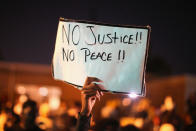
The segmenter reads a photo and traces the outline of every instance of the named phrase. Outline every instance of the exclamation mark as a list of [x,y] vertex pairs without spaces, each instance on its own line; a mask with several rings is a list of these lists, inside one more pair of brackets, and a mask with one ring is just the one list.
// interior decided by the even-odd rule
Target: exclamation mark
[[122,61],[122,63],[125,58],[125,50],[123,50],[123,54]]
[[136,34],[136,42],[138,39],[138,31]]
[[142,32],[140,32],[140,43],[142,43]]
[[142,32],[140,32],[140,40],[142,40]]
[[118,56],[118,60],[120,60],[121,50],[119,50]]
[[125,58],[125,50],[121,50],[123,51],[119,50],[118,57],[119,62],[121,59],[121,62],[123,62]]

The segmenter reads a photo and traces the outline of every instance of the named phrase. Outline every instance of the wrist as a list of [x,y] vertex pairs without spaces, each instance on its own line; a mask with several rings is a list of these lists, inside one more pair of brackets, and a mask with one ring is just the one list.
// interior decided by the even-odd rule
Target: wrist
[[80,112],[81,115],[89,117],[90,115],[90,111],[86,109],[81,109],[81,114]]

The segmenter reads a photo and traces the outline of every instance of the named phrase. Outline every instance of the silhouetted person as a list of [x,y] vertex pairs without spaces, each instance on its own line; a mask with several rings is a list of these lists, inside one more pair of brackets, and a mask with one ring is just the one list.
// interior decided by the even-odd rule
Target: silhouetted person
[[95,131],[119,131],[120,130],[120,126],[118,121],[114,119],[110,118],[106,118],[101,120],[96,124]]
[[175,110],[171,110],[173,111],[166,111],[162,113],[160,117],[161,121],[161,124],[168,123],[170,123],[175,127],[176,131],[182,131],[183,129],[183,125],[184,127],[182,119],[176,114]]
[[189,97],[187,102],[188,106],[188,114],[190,115],[191,119],[192,123],[191,121],[190,125],[187,125],[186,130],[187,131],[196,131],[196,92],[192,93]]
[[6,111],[7,116],[7,120],[4,126],[4,130],[7,131],[12,131],[12,127],[14,127],[20,123],[20,116],[14,113],[12,109],[7,108]]
[[124,127],[122,127],[120,131],[140,131],[138,128],[133,125],[128,125]]
[[15,131],[43,131],[36,125],[35,121],[37,114],[37,107],[36,102],[32,101],[33,100],[30,100],[26,101],[23,105],[23,107],[21,115],[21,122],[20,120],[19,124],[15,125],[8,130]]

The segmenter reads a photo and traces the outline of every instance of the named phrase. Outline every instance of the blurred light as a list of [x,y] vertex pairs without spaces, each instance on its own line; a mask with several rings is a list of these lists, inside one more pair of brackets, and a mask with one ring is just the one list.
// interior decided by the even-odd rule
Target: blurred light
[[114,100],[108,100],[106,103],[106,105],[112,107],[113,108],[117,108],[115,107],[120,106],[121,102],[121,101],[117,99],[112,99]]
[[143,127],[144,121],[142,118],[136,118],[134,122],[134,124],[137,128],[141,129]]
[[20,115],[22,111],[22,104],[21,103],[17,103],[14,107],[13,111],[15,112],[13,113],[17,113],[15,114]]
[[169,111],[173,110],[174,106],[174,104],[173,100],[171,96],[167,96],[165,99],[164,103],[165,107],[166,110]]
[[153,122],[155,126],[159,126],[160,122],[160,118],[157,116],[155,116],[153,120]]
[[129,97],[134,98],[136,98],[138,95],[134,93],[130,93],[129,96]]
[[141,129],[143,127],[144,121],[142,118],[126,117],[122,117],[121,119],[120,117],[120,126],[124,127],[128,125],[133,125],[138,128]]
[[124,117],[120,118],[120,126],[123,127],[127,126],[128,125],[133,125],[134,121],[134,118],[130,117]]
[[125,106],[129,106],[131,103],[131,99],[129,98],[124,98],[122,102],[122,105]]
[[75,118],[78,113],[78,110],[75,108],[70,108],[67,112],[69,116],[74,116]]
[[136,110],[137,112],[141,112],[149,109],[150,105],[150,101],[148,99],[144,98],[140,100],[136,106]]
[[47,96],[48,94],[48,89],[45,87],[40,87],[39,90],[39,94],[42,96]]
[[4,126],[7,121],[7,117],[6,113],[2,112],[4,113],[0,113],[0,131],[4,131]]
[[159,131],[175,131],[174,126],[172,124],[166,123],[164,124],[162,124]]
[[50,109],[49,108],[49,104],[47,103],[42,103],[40,106],[39,111],[39,115],[42,116],[47,117]]
[[104,118],[109,118],[114,110],[115,109],[111,106],[104,106],[106,107],[102,108],[101,112],[101,116]]
[[[39,124],[39,128],[41,128],[43,130],[48,130],[52,129],[53,125],[53,121],[47,117],[40,116],[36,118],[36,123],[41,123],[43,124]],[[55,123],[56,123],[56,122],[55,121]]]
[[26,88],[23,86],[18,86],[16,90],[18,94],[22,94],[21,95],[26,93]]
[[49,105],[51,109],[51,110],[55,110],[58,109],[58,108],[60,104],[60,98],[56,96],[53,96],[49,98]]
[[66,113],[67,111],[67,106],[65,102],[63,101],[62,100],[59,108],[57,114],[61,115]]
[[19,100],[19,102],[23,103],[27,101],[28,99],[26,95],[20,95]]

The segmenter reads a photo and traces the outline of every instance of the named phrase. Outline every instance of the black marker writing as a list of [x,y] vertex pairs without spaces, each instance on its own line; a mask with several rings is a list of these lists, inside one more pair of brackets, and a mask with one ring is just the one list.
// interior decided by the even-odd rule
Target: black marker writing
[[95,53],[97,52],[92,52],[87,48],[81,48],[81,50],[84,50],[84,54],[85,62],[87,62],[87,58],[90,60],[102,59],[100,60],[104,61],[111,61],[112,59],[112,53],[108,53],[108,54],[105,52],[99,52]]
[[110,37],[111,35],[111,33],[110,33],[106,35],[109,40],[109,41],[104,42],[107,44],[113,43],[112,42],[112,38]]
[[68,34],[67,34],[64,26],[63,24],[62,31],[62,41],[64,44],[64,35],[65,35],[68,43],[69,45],[69,41],[70,29],[70,25],[69,23],[68,30]]
[[[65,41],[65,37],[69,46],[70,42],[70,31],[72,30],[72,40],[72,44],[77,45],[79,44],[80,38],[80,29],[79,25],[76,25],[72,28],[74,29],[71,29],[70,24],[69,24],[68,28],[68,32],[67,32],[65,27],[63,24],[62,29],[62,40],[63,44]],[[75,41],[74,41],[76,36],[77,39],[77,37],[79,38]],[[74,35],[75,33],[75,32],[79,35]]]
[[94,26],[85,26],[90,29],[90,34],[88,38],[87,37],[87,40],[90,36],[92,40],[93,38],[93,42],[90,42],[86,41],[84,42],[88,45],[92,45],[101,44],[99,45],[108,44],[113,44],[111,43],[116,44],[121,43],[128,44],[132,44],[135,43],[136,45],[138,40],[141,44],[142,36],[142,32],[136,32],[136,34],[132,35],[134,34],[129,34],[121,35],[117,34],[117,32],[112,33],[114,34],[109,33],[103,34],[95,34],[97,33],[93,31]]
[[114,34],[114,37],[112,37],[114,41],[114,45],[115,44],[117,39],[119,39],[116,34],[116,31]]
[[125,50],[119,50],[118,55],[118,59],[120,62],[120,59],[122,63],[125,58]]
[[63,62],[66,58],[66,61],[70,61],[68,60],[73,61],[75,60],[75,57],[74,50],[66,50],[66,52],[64,48],[62,48]]
[[[93,28],[95,27],[93,26],[87,26],[85,27],[89,28],[94,38],[94,42],[93,43],[89,43],[85,41],[87,45],[95,45],[96,43],[96,38],[94,33],[92,29]],[[90,36],[89,35],[89,37],[90,37]]]
[[142,40],[142,32],[140,32],[140,40]]
[[100,36],[101,37],[99,33],[98,36],[98,40],[99,44],[103,44],[105,37],[105,36],[104,34],[101,42],[100,38],[101,40]]
[[[72,31],[72,42],[74,45],[78,45],[78,44],[80,40],[80,29],[79,25],[75,25]],[[78,29],[78,33],[79,37],[77,42],[74,42],[74,35],[75,37],[74,32],[77,27]]]

